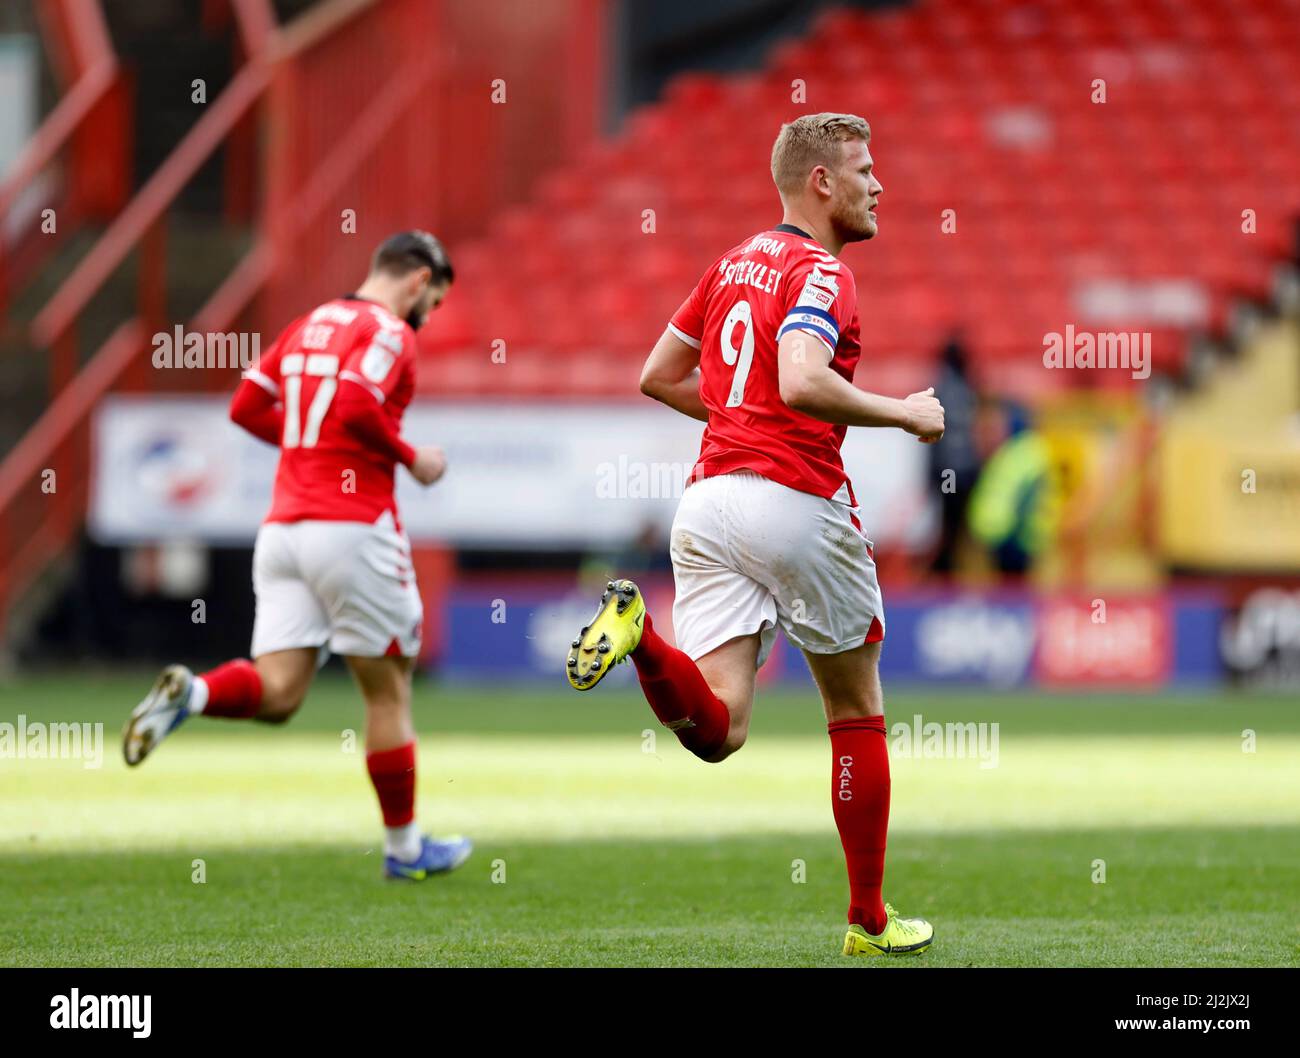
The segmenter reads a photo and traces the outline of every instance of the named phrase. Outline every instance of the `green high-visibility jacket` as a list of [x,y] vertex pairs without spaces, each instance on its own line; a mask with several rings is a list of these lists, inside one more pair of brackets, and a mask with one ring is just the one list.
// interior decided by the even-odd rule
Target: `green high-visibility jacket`
[[1049,543],[1054,532],[1056,516],[1050,452],[1044,437],[1027,429],[1007,440],[993,455],[983,469],[973,490],[968,508],[967,521],[973,536],[988,547],[996,547],[1014,539],[1028,554],[1037,554]]

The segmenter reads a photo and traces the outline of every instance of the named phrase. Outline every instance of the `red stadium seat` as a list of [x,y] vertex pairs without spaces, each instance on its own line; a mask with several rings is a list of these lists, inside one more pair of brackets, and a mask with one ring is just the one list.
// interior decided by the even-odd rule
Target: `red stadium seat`
[[[460,356],[439,360],[438,384],[456,390],[634,395],[640,360],[705,267],[729,246],[778,217],[767,164],[772,138],[783,119],[814,109],[857,110],[873,121],[873,149],[883,184],[880,238],[847,252],[859,284],[864,348],[873,378],[916,379],[951,326],[963,325],[987,380],[995,386],[1091,386],[1076,373],[1041,370],[1043,333],[1081,319],[1074,295],[1081,289],[1144,290],[1143,284],[1179,281],[1206,292],[1211,322],[1222,322],[1231,298],[1263,296],[1277,260],[1289,251],[1300,206],[1300,8],[1283,0],[1233,6],[1225,0],[1106,0],[1095,4],[938,1],[876,13],[839,8],[819,15],[807,35],[773,48],[765,69],[737,76],[691,73],[672,80],[661,103],[636,110],[618,137],[598,143],[540,183],[536,204],[504,213],[486,239],[457,251],[458,266],[476,294],[421,333],[431,355],[458,348]],[[1159,333],[1158,365],[1177,372],[1186,353],[1187,333],[1151,319],[1133,319],[1133,327]],[[492,371],[485,351],[503,334],[520,356],[509,371]],[[1106,102],[1092,101],[1094,77],[1106,81]],[[806,103],[791,99],[793,79],[805,80]],[[1242,232],[1244,209],[1254,210],[1256,231]],[[944,216],[956,219],[956,232],[941,231]],[[654,209],[654,232],[644,230],[647,209]]]

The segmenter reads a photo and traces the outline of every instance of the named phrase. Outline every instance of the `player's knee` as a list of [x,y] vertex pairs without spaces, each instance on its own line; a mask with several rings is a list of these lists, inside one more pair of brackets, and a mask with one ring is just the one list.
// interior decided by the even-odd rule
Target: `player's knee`
[[262,702],[257,717],[260,722],[271,724],[282,724],[287,722],[300,708],[305,698],[305,689],[289,684],[264,684]]
[[730,726],[726,737],[718,748],[709,754],[698,754],[706,763],[720,763],[739,750],[747,742],[748,728],[748,716],[739,716],[733,711],[731,718]]
[[720,763],[743,747],[747,739],[747,730],[732,730],[719,748],[712,753],[700,757],[707,763]]
[[262,710],[258,713],[256,719],[263,723],[275,725],[286,724],[300,708],[301,702],[293,702],[295,703],[283,704],[269,707],[264,703]]

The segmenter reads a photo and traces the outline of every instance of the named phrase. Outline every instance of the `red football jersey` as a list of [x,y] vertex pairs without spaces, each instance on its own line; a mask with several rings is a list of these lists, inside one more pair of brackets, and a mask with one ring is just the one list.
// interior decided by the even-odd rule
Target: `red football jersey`
[[839,453],[847,427],[828,424],[792,409],[780,398],[776,347],[781,336],[796,328],[824,344],[832,354],[831,368],[851,382],[860,354],[855,284],[849,268],[797,227],[783,224],[744,241],[717,260],[671,319],[670,330],[684,341],[700,350],[701,395],[710,415],[691,480],[747,469],[793,489],[829,498],[850,499],[851,493]]
[[322,305],[287,327],[255,368],[243,376],[262,386],[283,403],[284,424],[272,503],[266,522],[317,520],[373,522],[387,510],[397,516],[394,494],[395,464],[391,457],[375,451],[329,412],[340,385],[357,383],[370,392],[398,428],[415,389],[416,339],[409,325],[378,304],[360,298],[339,298]]

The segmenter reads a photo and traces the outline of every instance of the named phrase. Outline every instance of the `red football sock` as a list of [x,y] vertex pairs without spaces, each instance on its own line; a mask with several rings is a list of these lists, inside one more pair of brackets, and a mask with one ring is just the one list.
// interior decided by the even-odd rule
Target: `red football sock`
[[683,746],[701,758],[712,756],[724,743],[730,727],[730,716],[726,706],[712,691],[693,660],[685,653],[671,646],[654,631],[650,615],[646,612],[640,642],[630,655],[636,667],[643,692],[659,721],[673,731]]
[[202,715],[207,716],[240,719],[253,718],[260,707],[262,699],[262,683],[260,675],[254,664],[246,659],[237,659],[225,663],[199,676],[208,687],[207,701],[202,710]]
[[415,787],[416,743],[413,741],[391,749],[367,753],[366,760],[368,771],[379,800],[385,826],[398,827],[407,825],[414,819]]
[[850,885],[849,922],[859,924],[872,934],[880,934],[887,922],[881,893],[887,837],[890,794],[890,775],[884,716],[872,716],[831,722],[828,726],[833,754],[832,790],[833,812],[844,850]]

